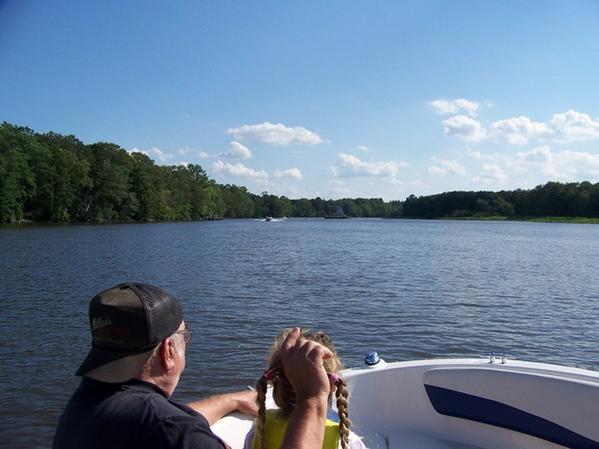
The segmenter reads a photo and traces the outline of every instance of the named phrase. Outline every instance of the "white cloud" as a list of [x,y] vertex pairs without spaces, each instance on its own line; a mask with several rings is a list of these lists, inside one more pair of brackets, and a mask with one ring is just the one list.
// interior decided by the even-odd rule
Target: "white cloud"
[[279,196],[286,196],[289,198],[297,198],[308,197],[311,195],[305,191],[287,183],[283,183],[279,184],[275,183],[271,183],[267,187],[268,191],[275,194]]
[[505,141],[509,144],[514,145],[523,145],[527,144],[529,139],[536,138],[548,137],[552,134],[552,130],[544,123],[538,122],[534,122],[525,116],[520,116],[498,121],[491,124],[491,133],[498,138]]
[[430,159],[437,165],[429,166],[428,169],[428,173],[431,175],[445,175],[449,174],[464,175],[465,173],[465,167],[458,162],[454,160],[447,160],[434,157]]
[[444,100],[436,100],[430,103],[439,114],[456,113],[463,110],[471,117],[462,114],[453,116],[442,121],[445,135],[455,135],[467,141],[478,142],[491,138],[505,142],[511,145],[525,145],[531,140],[535,139],[549,142],[566,143],[577,141],[599,139],[599,117],[594,119],[588,114],[571,110],[561,113],[554,114],[549,122],[536,122],[523,115],[493,122],[487,129],[478,121],[473,119],[475,108],[465,109],[464,104],[460,107],[457,100],[450,101]]
[[458,114],[464,112],[469,115],[475,117],[479,106],[477,102],[461,98],[462,99],[448,100],[440,99],[432,101],[429,103],[438,114]]
[[444,133],[448,135],[455,135],[467,141],[478,142],[486,138],[486,131],[479,122],[467,116],[462,115],[458,115],[442,121],[444,128]]
[[466,147],[465,152],[465,154],[477,160],[484,160],[493,161],[497,158],[496,157],[495,155],[484,154],[478,150],[474,150],[468,147]]
[[483,164],[481,173],[479,176],[472,178],[473,182],[482,184],[487,186],[492,185],[505,185],[509,178],[503,169],[499,165],[495,164]]
[[213,169],[218,173],[223,173],[239,177],[244,177],[258,179],[264,179],[268,178],[268,174],[263,170],[258,171],[245,166],[241,163],[234,163],[224,162],[218,159],[213,165]]
[[331,180],[329,182],[332,191],[337,198],[348,197],[353,197],[357,196],[353,190],[347,186],[343,181],[339,180]]
[[429,166],[427,170],[427,172],[431,175],[443,175],[447,174],[447,171],[437,166]]
[[595,175],[599,175],[599,154],[594,154],[586,152],[579,152],[567,150],[557,154],[558,164],[563,165],[570,165],[577,164],[576,172],[583,172]]
[[473,178],[473,181],[488,184],[507,181],[506,170],[520,177],[520,183],[532,185],[552,179],[557,179],[567,181],[580,181],[584,179],[597,179],[599,175],[599,154],[569,150],[561,151],[555,151],[548,145],[543,145],[529,151],[519,152],[515,154],[483,154],[479,152],[472,152],[468,153],[476,159],[484,162],[482,166],[483,172],[480,176]]
[[406,182],[401,180],[397,178],[389,178],[387,182],[388,182],[389,185],[394,186],[402,186],[406,185]]
[[252,158],[252,153],[247,147],[240,143],[236,141],[231,141],[229,144],[229,150],[222,155],[227,158],[236,159],[240,159],[244,160]]
[[157,159],[162,162],[167,162],[174,157],[172,154],[166,153],[158,148],[154,147],[147,150],[142,150],[137,148],[133,148],[130,152],[138,152],[146,155],[156,161]]
[[559,177],[559,174],[553,154],[549,146],[545,145],[526,152],[521,152],[512,157],[508,157],[507,164],[513,171],[520,174],[528,172],[532,170],[539,172],[546,176],[555,177]]
[[202,151],[197,154],[200,159],[209,159],[210,157],[210,156],[207,152],[203,151]]
[[303,177],[301,171],[297,168],[289,168],[291,169],[281,170],[275,170],[273,174],[274,177],[279,178],[287,178],[302,179]]
[[180,155],[185,155],[189,153],[190,149],[188,146],[186,146],[178,149],[177,152]]
[[586,152],[568,151],[554,152],[549,146],[545,145],[526,152],[522,152],[518,153],[507,162],[512,170],[517,173],[541,173],[547,177],[567,179],[577,176],[599,176],[599,154],[594,154]]
[[362,152],[368,152],[368,147],[364,145],[358,145],[357,147],[356,145],[356,150]]
[[549,124],[555,134],[556,141],[561,142],[570,142],[582,140],[589,140],[599,138],[599,118],[593,119],[590,115],[572,110],[568,110],[567,112],[554,114]]
[[396,178],[399,174],[400,168],[409,166],[409,164],[403,161],[398,162],[394,161],[389,161],[367,162],[361,160],[355,156],[345,153],[339,153],[336,165],[331,168],[333,176],[342,177],[358,176],[375,177],[389,177]]
[[307,144],[312,145],[319,144],[323,142],[322,138],[316,133],[300,126],[296,127],[289,127],[281,123],[275,124],[268,122],[252,125],[246,125],[236,128],[229,128],[226,133],[240,140],[256,140],[266,144],[284,146],[291,144]]
[[566,172],[563,174],[584,174],[596,176],[599,176],[599,154],[594,154],[586,152],[579,152],[566,150],[555,155],[558,167],[559,167]]

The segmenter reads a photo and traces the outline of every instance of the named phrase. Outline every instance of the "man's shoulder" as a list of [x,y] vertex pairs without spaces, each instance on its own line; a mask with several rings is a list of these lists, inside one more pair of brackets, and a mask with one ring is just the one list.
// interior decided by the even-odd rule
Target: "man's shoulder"
[[125,388],[111,398],[112,406],[117,409],[121,408],[135,410],[137,414],[149,421],[155,421],[159,422],[171,420],[182,423],[186,421],[205,428],[209,430],[209,426],[206,420],[202,415],[186,405],[173,400],[155,391],[151,391],[147,388],[139,388],[135,386],[130,388]]
[[70,401],[61,417],[54,442],[55,448],[145,447],[184,448],[197,446],[206,449],[224,449],[220,440],[212,434],[208,423],[204,417],[187,406],[167,398],[163,393],[150,385],[136,383],[129,385],[105,385],[86,382]]
[[132,412],[131,416],[138,416],[148,419],[152,417],[159,419],[164,416],[178,413],[180,410],[176,407],[163,395],[148,388],[139,388],[135,386],[123,386],[121,390],[116,392],[112,395],[104,400],[100,410],[106,414],[124,416]]
[[199,413],[184,404],[179,403],[171,400],[167,400],[168,406],[164,406],[162,402],[152,402],[151,406],[156,407],[156,421],[151,433],[153,440],[159,442],[161,446],[177,448],[198,447],[205,449],[223,449],[227,447],[211,430],[207,420]]
[[224,444],[211,430],[208,422],[204,416],[185,404],[178,402],[158,393],[148,394],[147,389],[139,389],[134,387],[126,391],[132,403],[138,402],[137,407],[147,408],[148,420],[152,428],[148,430],[154,441],[160,442],[159,446],[168,447],[201,447],[205,449],[223,449]]

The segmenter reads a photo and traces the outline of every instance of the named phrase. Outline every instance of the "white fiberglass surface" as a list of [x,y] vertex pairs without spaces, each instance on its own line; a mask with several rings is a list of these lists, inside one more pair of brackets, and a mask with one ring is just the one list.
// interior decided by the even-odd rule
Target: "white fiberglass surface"
[[[509,361],[504,364],[489,364],[487,359],[445,359],[390,363],[380,368],[360,369],[349,369],[343,373],[347,380],[350,393],[350,415],[353,431],[364,438],[364,442],[369,449],[503,449],[507,448],[530,449],[558,449],[564,447],[535,437],[503,428],[464,419],[441,415],[434,410],[424,387],[425,377],[433,377],[436,383],[448,382],[448,386],[474,389],[479,394],[485,395],[485,387],[489,396],[499,399],[510,396],[509,389],[521,390],[519,394],[524,398],[529,391],[543,399],[530,401],[540,415],[546,412],[549,416],[560,416],[542,407],[559,407],[563,409],[580,410],[581,398],[575,399],[577,385],[583,385],[594,394],[599,394],[599,373],[580,369],[561,366],[517,361]],[[251,426],[251,421],[228,417],[218,422],[213,428],[215,432],[229,443],[233,449],[241,449],[245,435]],[[593,428],[583,420],[590,419],[588,409],[585,413],[565,419],[572,425],[587,433]],[[555,379],[572,396],[571,402],[555,388]],[[494,382],[494,374],[498,374],[502,382]],[[585,407],[594,407],[593,401],[589,400]],[[551,397],[557,398],[552,404]],[[269,407],[275,406],[270,400]]]

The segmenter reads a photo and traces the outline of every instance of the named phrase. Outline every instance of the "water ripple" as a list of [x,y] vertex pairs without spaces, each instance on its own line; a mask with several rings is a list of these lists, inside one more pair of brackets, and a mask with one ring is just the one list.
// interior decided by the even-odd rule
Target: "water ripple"
[[595,269],[599,264],[599,226],[392,220],[294,220],[272,224],[251,220],[233,220],[215,223],[178,223],[137,225],[0,228],[0,318],[2,359],[0,403],[0,429],[5,441],[22,448],[49,447],[58,414],[79,380],[73,374],[88,350],[87,305],[93,293],[127,279],[156,283],[182,300],[195,337],[187,352],[187,368],[175,396],[184,401],[254,383],[263,367],[271,340],[281,328],[297,324],[324,329],[332,335],[347,366],[361,365],[364,354],[375,349],[387,360],[471,356],[499,350],[527,359],[599,369],[599,282]]

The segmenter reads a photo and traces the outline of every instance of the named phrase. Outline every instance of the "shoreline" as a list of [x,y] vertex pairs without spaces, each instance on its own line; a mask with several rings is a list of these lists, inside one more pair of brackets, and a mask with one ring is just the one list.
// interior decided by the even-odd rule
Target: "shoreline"
[[465,217],[454,217],[436,218],[438,219],[451,220],[460,221],[458,220],[469,221],[500,221],[523,222],[555,223],[580,224],[599,224],[599,218],[587,217],[557,217],[553,216],[537,217],[515,217],[493,216],[483,217],[467,216]]
[[[436,220],[463,221],[496,221],[519,222],[553,223],[572,224],[599,224],[599,218],[587,217],[557,217],[553,216],[537,217],[516,217],[494,216],[466,216],[462,217],[436,217],[432,218],[422,217],[346,217],[349,219],[374,219],[397,220],[428,220],[432,221]],[[235,220],[258,220],[263,217],[247,217],[243,218],[194,219],[190,220],[131,221],[77,222],[64,223],[48,222],[41,222],[26,220],[20,223],[4,223],[0,224],[0,228],[52,227],[57,226],[88,226],[142,224],[186,223],[209,222]],[[290,219],[324,219],[324,217],[287,217]]]

